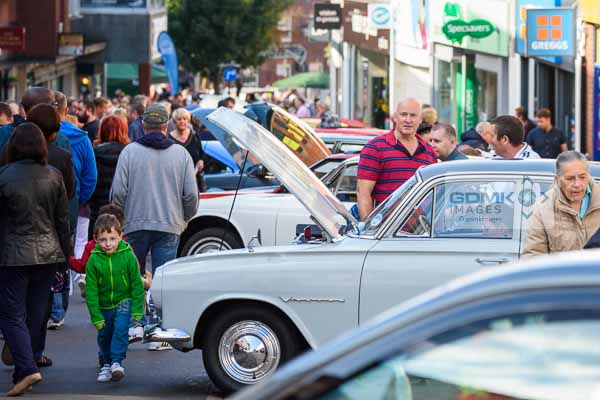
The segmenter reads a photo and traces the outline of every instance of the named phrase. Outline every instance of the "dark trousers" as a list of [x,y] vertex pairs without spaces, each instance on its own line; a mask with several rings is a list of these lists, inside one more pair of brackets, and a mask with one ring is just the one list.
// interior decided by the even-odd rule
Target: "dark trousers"
[[16,383],[26,376],[38,371],[34,358],[32,349],[40,349],[42,325],[46,318],[51,284],[57,267],[53,264],[22,267],[0,267],[0,328],[11,351],[14,360],[15,368],[13,375],[13,382]]

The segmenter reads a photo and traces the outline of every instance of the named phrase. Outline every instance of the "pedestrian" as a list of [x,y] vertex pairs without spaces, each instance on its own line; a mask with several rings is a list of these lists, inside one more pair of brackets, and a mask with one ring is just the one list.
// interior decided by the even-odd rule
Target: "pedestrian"
[[443,123],[438,123],[432,126],[430,136],[430,140],[429,142],[434,151],[437,158],[442,161],[447,161],[466,160],[469,158],[458,150],[458,143],[456,139],[456,131],[451,125]]
[[417,129],[417,133],[425,143],[430,143],[430,136],[432,127],[433,126],[425,122],[421,122],[418,127]]
[[11,108],[9,104],[4,102],[0,102],[0,126],[4,126],[13,123],[13,114]]
[[530,131],[536,127],[536,125],[532,120],[528,118],[528,114],[527,110],[523,107],[517,107],[515,110],[515,116],[520,120],[523,125],[524,129],[524,133],[525,139],[526,140],[528,135]]
[[[143,273],[146,269],[146,255],[151,251],[152,273],[160,266],[176,257],[179,241],[179,236],[184,230],[189,220],[195,215],[198,205],[198,192],[194,165],[191,157],[185,148],[167,137],[168,112],[164,106],[155,103],[149,106],[143,116],[143,122],[145,134],[141,139],[128,145],[120,154],[111,191],[111,201],[124,208],[125,212],[124,232],[136,255]],[[158,343],[150,348],[158,349],[170,347]]]
[[302,97],[298,96],[294,99],[294,104],[296,111],[295,113],[296,117],[301,118],[309,118],[311,117],[311,113],[309,108],[306,104],[306,102]]
[[527,222],[523,256],[533,256],[551,253],[575,250],[580,250],[588,243],[600,226],[600,184],[596,183],[590,176],[588,162],[584,155],[576,151],[567,151],[560,154],[556,160],[555,180],[552,188],[535,204],[532,215]]
[[378,136],[370,140],[361,151],[357,176],[358,206],[360,218],[364,219],[373,209],[374,205],[383,201],[394,191],[414,175],[418,168],[437,162],[433,148],[422,140],[417,134],[417,129],[421,121],[421,105],[417,99],[408,98],[399,102],[393,116],[394,128],[387,134]]
[[[28,121],[36,124],[41,130],[45,137],[48,149],[48,164],[60,171],[64,181],[68,200],[75,199],[76,187],[73,164],[71,154],[53,144],[60,128],[60,116],[54,107],[46,104],[39,104],[32,108],[28,115]],[[62,266],[61,271],[57,272],[51,288],[52,290],[50,302],[50,307],[46,318],[42,327],[42,334],[40,344],[40,348],[34,350],[34,355],[38,361],[38,365],[47,366],[52,365],[52,360],[42,354],[45,348],[46,329],[61,329],[64,323],[64,318],[68,302],[69,283],[68,269],[66,264]],[[71,254],[65,254],[67,258]]]
[[63,179],[59,171],[47,165],[48,150],[43,134],[35,124],[25,123],[16,127],[8,143],[8,164],[0,169],[0,305],[0,328],[14,360],[13,386],[6,395],[13,396],[21,395],[42,379],[32,350],[38,348],[44,320],[46,316],[51,284],[59,264],[64,264],[70,245],[70,237],[67,196]]
[[422,108],[422,122],[431,126],[432,126],[437,123],[437,112],[435,108],[431,106],[425,106],[423,107]]
[[495,151],[494,158],[515,159],[539,159],[540,157],[528,144],[523,141],[524,135],[522,123],[516,117],[508,115],[504,115],[496,118],[492,121],[493,129],[494,133],[491,141]]
[[[192,158],[193,164],[195,168],[197,178],[199,179],[204,170],[204,163],[203,159],[205,155],[202,146],[200,138],[193,130],[190,122],[191,120],[191,113],[184,108],[178,108],[172,114],[171,119],[175,127],[176,128],[168,133],[168,137],[178,144],[182,145],[188,152]],[[198,189],[202,189],[200,185]]]
[[90,142],[94,141],[97,135],[97,131],[99,126],[99,120],[96,115],[96,107],[94,101],[86,101],[80,108],[77,118],[79,123],[81,124],[81,130],[86,132]]
[[469,146],[475,149],[480,150],[481,156],[490,151],[490,145],[492,141],[493,133],[493,127],[489,122],[483,121],[478,123],[474,129],[472,128],[466,131],[461,134],[461,143]]
[[128,129],[128,135],[130,142],[134,142],[140,139],[144,134],[142,123],[142,117],[145,111],[145,106],[143,102],[135,102],[128,106],[128,120],[129,124]]
[[99,214],[99,209],[103,206],[110,203],[109,199],[109,195],[119,156],[125,147],[129,142],[127,126],[123,119],[114,115],[108,115],[101,120],[98,136],[94,143],[94,152],[96,167],[98,174],[97,184],[89,202],[90,206],[90,220],[89,224],[88,237],[92,237],[94,224]]
[[527,143],[543,158],[556,158],[560,153],[568,150],[565,135],[560,129],[553,127],[551,120],[551,113],[549,109],[543,108],[536,113],[537,123],[537,128],[531,130],[527,136]]
[[93,250],[86,266],[86,301],[92,322],[98,330],[97,340],[99,349],[99,361],[102,366],[97,377],[97,382],[119,381],[126,375],[123,365],[128,346],[128,331],[131,318],[140,321],[144,313],[144,291],[137,260],[129,244],[122,240],[123,229],[115,216],[108,214],[101,214],[94,225],[94,238],[97,243]]
[[[68,110],[68,102],[65,95],[59,92],[55,92],[56,103],[57,111],[61,118],[61,128],[59,134],[63,134],[68,140],[70,144],[76,182],[76,194],[77,202],[70,203],[71,214],[76,222],[73,226],[74,242],[74,254],[80,257],[84,247],[88,240],[88,231],[90,212],[88,203],[94,191],[97,181],[97,171],[95,158],[93,148],[87,133],[74,125],[66,119]],[[68,308],[69,297],[68,292],[62,297],[65,313]],[[70,290],[71,282],[75,283],[79,281],[79,275],[74,275],[73,279],[66,283]]]
[[[104,97],[98,97],[93,100],[93,101],[95,108],[96,120],[99,121],[97,131],[99,128],[99,124],[104,116],[106,116],[109,112],[111,105],[111,101]],[[97,136],[97,134],[94,138],[94,141]]]

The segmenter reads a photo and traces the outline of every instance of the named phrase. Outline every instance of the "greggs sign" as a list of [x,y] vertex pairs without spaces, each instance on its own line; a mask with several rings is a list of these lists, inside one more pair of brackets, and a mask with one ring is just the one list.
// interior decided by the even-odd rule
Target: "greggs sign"
[[576,47],[575,38],[575,17],[574,10],[570,8],[552,8],[548,9],[527,9],[527,41],[526,52],[527,56],[574,56]]

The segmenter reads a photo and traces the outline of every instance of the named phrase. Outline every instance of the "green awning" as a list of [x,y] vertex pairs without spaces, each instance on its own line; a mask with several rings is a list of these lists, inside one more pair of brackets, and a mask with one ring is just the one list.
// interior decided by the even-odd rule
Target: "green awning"
[[299,88],[314,88],[329,89],[329,74],[322,72],[306,72],[304,73],[300,73],[277,81],[272,84],[273,87],[288,89]]
[[[138,64],[114,63],[109,63],[107,66],[107,77],[108,95],[112,96],[118,88],[126,93],[126,94],[133,95],[139,94],[139,89]],[[168,76],[163,67],[156,65],[152,65],[152,84],[169,83]]]

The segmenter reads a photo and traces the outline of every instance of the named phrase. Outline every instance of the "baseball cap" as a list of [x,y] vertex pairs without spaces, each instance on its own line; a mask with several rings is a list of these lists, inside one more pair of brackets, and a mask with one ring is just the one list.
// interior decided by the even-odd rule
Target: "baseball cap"
[[169,115],[167,109],[162,105],[157,103],[153,103],[148,107],[144,113],[142,118],[143,122],[148,124],[155,125],[160,125],[166,123],[169,119]]

